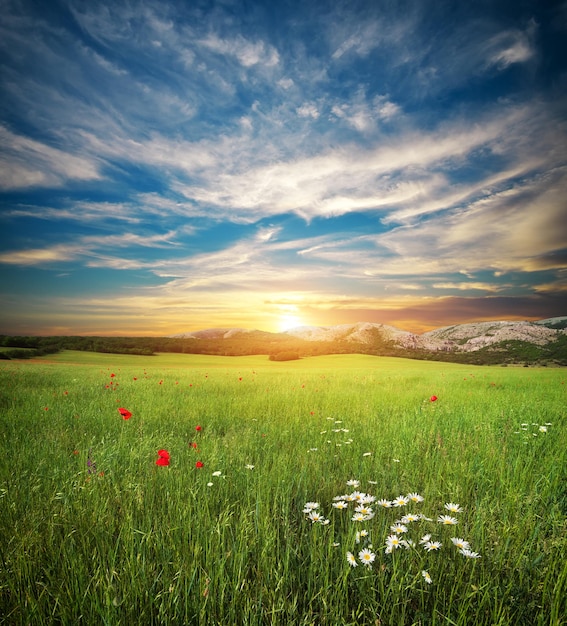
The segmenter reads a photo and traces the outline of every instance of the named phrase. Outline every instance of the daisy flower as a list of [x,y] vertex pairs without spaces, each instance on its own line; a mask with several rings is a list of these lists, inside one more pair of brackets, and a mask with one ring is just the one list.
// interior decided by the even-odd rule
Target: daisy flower
[[469,542],[461,538],[459,538],[453,537],[455,538],[451,538],[452,543],[459,549],[461,550],[466,549],[466,550],[470,549],[470,545]]
[[480,554],[476,552],[474,552],[469,549],[462,549],[458,551],[466,557],[476,559],[480,558]]
[[387,553],[391,553],[393,549],[397,549],[398,548],[402,545],[402,541],[399,537],[399,536],[394,534],[389,536],[386,539],[386,551]]
[[348,504],[342,500],[335,502],[331,505],[335,508],[340,510],[348,508]]
[[253,470],[255,466],[251,464],[247,464],[246,463],[245,468],[249,470]]
[[359,553],[359,559],[363,564],[368,566],[369,568],[375,559],[375,553],[374,553],[370,550],[367,548],[363,548]]
[[363,501],[366,495],[366,494],[359,491],[354,491],[351,495],[354,499],[355,501],[359,502],[359,503]]
[[360,543],[362,537],[367,537],[369,533],[368,532],[367,530],[361,530],[363,531],[358,531],[355,536],[355,541],[356,543]]
[[406,525],[399,523],[393,524],[395,525],[390,526],[390,530],[394,533],[398,535],[400,534],[407,533],[408,529]]
[[442,545],[442,543],[437,541],[426,541],[424,545],[424,549],[428,551],[435,551],[440,549]]
[[408,504],[409,500],[406,496],[401,495],[394,499],[393,504],[394,507],[400,507],[404,506]]
[[352,518],[351,517],[351,521],[356,522],[360,522],[365,521],[367,520],[367,516],[359,512],[355,512]]
[[357,567],[358,565],[356,558],[352,553],[347,551],[346,555],[347,561],[352,568]]
[[544,425],[540,426],[539,427],[539,431],[542,432],[547,432],[547,426],[542,426]]
[[429,574],[426,570],[422,570],[422,575],[424,579],[427,584],[431,584],[432,582],[431,576]]
[[431,538],[431,534],[427,534],[423,536],[422,537],[419,541],[420,544],[424,544],[428,542]]
[[359,504],[355,509],[356,512],[361,513],[366,516],[370,515],[374,515],[373,514],[372,508],[367,506],[364,504]]
[[347,487],[348,486],[351,486],[356,488],[359,487],[360,483],[360,481],[355,479],[351,479],[346,482]]
[[310,519],[312,523],[318,522],[322,523],[326,520],[325,519],[321,514],[314,510],[311,510],[308,515],[308,519]]
[[212,473],[212,476],[216,477],[220,477],[222,474],[222,472],[220,471],[216,471]]
[[459,513],[463,511],[463,510],[460,505],[455,503],[449,502],[444,505],[445,509],[452,513]]
[[376,497],[372,495],[368,494],[364,494],[364,496],[361,500],[361,504],[368,504],[373,503],[376,499]]
[[384,499],[381,499],[377,501],[377,505],[378,505],[384,508],[389,508],[392,506],[392,502],[388,500]]
[[455,525],[459,522],[456,518],[446,515],[440,515],[437,520],[440,523],[446,525]]
[[413,522],[418,521],[421,519],[420,515],[414,514],[407,514],[401,518],[400,522],[404,524]]
[[424,498],[420,495],[419,494],[414,492],[415,493],[411,493],[407,494],[407,498],[411,501],[415,503],[418,503],[423,502]]
[[315,502],[306,502],[304,506],[304,512],[308,512],[311,510],[319,508],[319,503]]

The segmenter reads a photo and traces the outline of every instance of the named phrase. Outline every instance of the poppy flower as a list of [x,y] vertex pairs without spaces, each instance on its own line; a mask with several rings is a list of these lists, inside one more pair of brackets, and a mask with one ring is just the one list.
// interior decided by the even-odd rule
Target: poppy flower
[[126,409],[122,407],[117,409],[124,420],[126,420],[130,419],[132,417],[132,413]]
[[432,402],[434,402],[439,398],[436,395],[432,395],[430,398],[431,403]]
[[204,467],[204,465],[202,461],[197,461],[195,465],[196,468],[200,468],[199,469]]
[[164,449],[160,449],[159,451],[158,449],[158,458],[156,461],[156,465],[161,466],[168,466],[170,463],[170,455],[168,451]]
[[110,375],[111,378],[114,378],[115,376],[114,372],[113,374],[112,372]]
[[195,449],[197,449],[197,443],[193,442],[188,443],[189,447],[191,447]]
[[197,425],[195,428],[196,431],[199,432],[203,429],[202,428],[200,425]]

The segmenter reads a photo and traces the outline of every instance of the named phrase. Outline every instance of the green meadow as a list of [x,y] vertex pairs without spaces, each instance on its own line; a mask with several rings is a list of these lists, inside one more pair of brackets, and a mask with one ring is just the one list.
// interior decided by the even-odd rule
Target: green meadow
[[325,625],[567,625],[567,369],[482,367],[355,355],[325,356],[280,363],[261,357],[224,357],[164,354],[144,357],[65,352],[41,360],[0,362],[0,625],[70,624]]

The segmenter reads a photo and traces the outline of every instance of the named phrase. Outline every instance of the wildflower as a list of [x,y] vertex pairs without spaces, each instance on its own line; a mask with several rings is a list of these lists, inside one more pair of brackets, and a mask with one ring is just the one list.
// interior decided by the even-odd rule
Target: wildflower
[[407,514],[401,518],[400,522],[403,524],[411,523],[412,522],[419,521],[419,519],[421,519],[420,515],[414,514]]
[[442,545],[442,543],[437,541],[426,541],[424,545],[424,549],[428,551],[435,551],[440,549]]
[[395,549],[399,548],[402,544],[402,540],[400,539],[398,535],[394,534],[389,536],[386,539],[386,553],[390,553]]
[[409,500],[406,496],[401,495],[394,499],[393,504],[394,507],[399,507],[404,506],[408,504]]
[[364,452],[362,456],[365,457],[371,456],[372,453],[370,452],[366,452],[365,454]]
[[372,509],[364,504],[359,504],[355,509],[356,512],[361,513],[366,516],[370,515],[374,514],[373,513]]
[[358,564],[355,557],[351,552],[347,551],[346,555],[347,561],[352,568],[353,566],[353,568],[358,566]]
[[415,542],[413,540],[409,539],[405,540],[401,540],[401,546],[402,544],[405,549],[409,549],[415,546]]
[[476,552],[474,552],[467,548],[462,549],[458,551],[466,557],[476,559],[480,558],[480,554]]
[[375,559],[375,553],[374,553],[370,550],[367,548],[363,548],[359,553],[359,558],[361,562],[369,567],[370,567],[372,563]]
[[452,513],[459,513],[463,511],[463,510],[460,505],[455,503],[449,502],[444,505],[445,509]]
[[195,428],[195,429],[197,432],[201,432],[202,431],[202,427],[199,425],[198,424]]
[[348,504],[342,500],[341,500],[337,502],[334,502],[332,506],[337,509],[342,510],[347,508],[348,506]]
[[214,471],[211,476],[218,477],[222,475],[222,472],[220,471]]
[[364,495],[361,499],[361,503],[364,504],[368,504],[372,503],[376,500],[375,496],[373,496],[369,494],[364,494]]
[[156,461],[156,465],[161,466],[168,466],[170,463],[170,455],[168,451],[164,449],[160,449],[159,451],[158,449],[158,458]]
[[360,483],[360,481],[355,479],[351,479],[346,482],[347,486],[351,486],[356,488],[359,487]]
[[368,532],[367,530],[360,530],[362,531],[358,531],[355,536],[355,541],[356,543],[360,543],[362,537],[367,537],[369,533]]
[[356,512],[351,519],[351,521],[358,522],[367,521],[367,516],[359,512]]
[[204,463],[201,461],[197,461],[195,465],[195,467],[199,469],[204,467]]
[[453,537],[451,540],[452,542],[458,549],[463,550],[463,549],[467,550],[471,547],[470,546],[469,542],[464,540],[465,539]]
[[547,432],[547,426],[543,426],[543,425],[539,427],[539,431],[542,432]]
[[392,502],[388,500],[384,499],[381,499],[377,501],[377,505],[378,505],[384,508],[389,508],[392,506]]
[[440,523],[446,525],[455,525],[459,522],[456,518],[446,515],[440,515],[437,520]]
[[432,395],[430,398],[431,403],[432,402],[434,402],[439,398],[436,395]]
[[324,516],[323,516],[318,512],[315,510],[310,510],[308,515],[308,519],[310,519],[312,523],[318,522],[323,523],[325,520]]
[[121,407],[122,408],[118,408],[118,411],[124,420],[127,420],[131,418],[132,417],[132,413],[125,408]]
[[366,495],[366,494],[363,493],[359,491],[354,491],[351,495],[354,500],[360,503],[361,502],[363,501]]
[[197,443],[193,442],[190,442],[188,445],[188,446],[194,448],[192,449],[197,449]]
[[249,470],[253,470],[255,466],[251,464],[247,464],[246,463],[245,468]]
[[423,535],[421,539],[419,541],[420,544],[424,544],[428,542],[431,538],[431,534],[425,534],[427,535]]
[[415,493],[411,493],[407,494],[407,498],[411,501],[415,503],[419,503],[423,501],[424,499],[422,496],[417,493],[413,492]]
[[319,503],[315,502],[307,502],[304,506],[304,512],[308,512],[314,509],[316,509],[320,507]]
[[424,579],[427,584],[431,584],[432,582],[431,576],[429,574],[426,570],[422,570],[422,575]]
[[209,487],[213,486],[213,482],[208,482],[207,485]]
[[390,526],[390,530],[394,533],[399,535],[400,534],[407,533],[408,531],[408,527],[400,523],[393,524],[395,525]]

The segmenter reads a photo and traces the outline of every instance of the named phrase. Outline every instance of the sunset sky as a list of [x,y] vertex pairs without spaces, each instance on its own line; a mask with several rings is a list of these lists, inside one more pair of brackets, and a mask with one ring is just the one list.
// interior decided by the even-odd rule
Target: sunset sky
[[241,327],[275,331],[299,325],[326,325],[364,321],[386,323],[415,333],[450,324],[491,319],[540,319],[567,314],[567,45],[567,2],[545,0],[415,1],[241,1],[3,0],[0,27],[0,334],[166,335],[214,327]]

